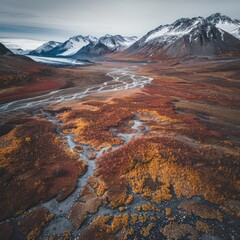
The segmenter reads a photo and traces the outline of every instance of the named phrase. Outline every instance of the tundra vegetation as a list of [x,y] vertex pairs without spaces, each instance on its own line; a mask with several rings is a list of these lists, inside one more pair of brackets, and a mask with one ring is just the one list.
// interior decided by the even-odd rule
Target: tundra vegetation
[[[122,97],[107,97],[78,100],[79,107],[68,106],[66,110],[57,112],[56,116],[61,123],[61,131],[65,134],[71,134],[79,146],[70,151],[65,144],[66,140],[57,135],[55,126],[40,116],[6,124],[4,126],[5,131],[0,138],[0,175],[2,184],[1,193],[1,220],[13,218],[10,222],[3,222],[0,226],[1,236],[8,240],[17,228],[26,239],[35,239],[42,234],[43,229],[57,218],[46,209],[39,206],[26,213],[13,227],[14,218],[39,203],[55,197],[59,201],[66,199],[75,189],[79,177],[85,174],[88,165],[76,153],[84,153],[83,146],[89,146],[94,152],[88,156],[89,161],[95,161],[97,167],[81,190],[67,216],[75,229],[58,235],[45,235],[45,239],[108,239],[200,239],[204,236],[210,238],[214,236],[223,239],[239,236],[240,212],[239,199],[240,190],[239,169],[240,165],[239,134],[236,130],[239,123],[237,108],[239,103],[239,88],[235,83],[239,71],[234,64],[229,72],[224,66],[204,63],[189,65],[180,64],[177,68],[159,64],[143,66],[140,73],[151,76],[155,79],[143,88],[141,92]],[[137,129],[133,128],[135,119],[141,123]],[[135,137],[126,140],[120,137],[125,134]],[[216,84],[217,79],[221,79],[220,84]],[[96,155],[103,148],[102,154]]]

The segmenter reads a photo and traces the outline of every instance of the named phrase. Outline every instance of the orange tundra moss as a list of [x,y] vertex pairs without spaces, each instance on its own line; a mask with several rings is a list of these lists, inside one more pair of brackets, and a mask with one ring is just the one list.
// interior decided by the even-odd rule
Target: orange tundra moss
[[[109,102],[97,102],[91,101],[85,102],[86,105],[94,106],[94,110],[88,109],[71,110],[60,115],[61,120],[65,123],[64,130],[76,134],[75,141],[90,144],[96,149],[121,143],[123,141],[113,134],[111,129],[126,126],[137,115],[152,131],[148,137],[142,136],[118,149],[103,155],[97,160],[98,166],[94,177],[104,183],[104,191],[107,191],[107,197],[112,207],[118,207],[125,204],[128,197],[127,189],[130,186],[134,194],[140,193],[143,198],[159,203],[172,198],[171,185],[178,198],[184,196],[191,197],[197,195],[201,195],[208,200],[218,203],[223,203],[227,198],[236,199],[240,186],[236,184],[238,164],[239,153],[216,148],[203,142],[212,141],[213,137],[205,125],[199,122],[196,117],[186,114],[176,114],[172,104],[173,99],[166,94],[159,95],[162,91],[161,87],[154,87],[150,85],[145,88],[145,93],[132,97],[114,99]],[[191,99],[190,95],[185,97]],[[201,97],[197,94],[196,98]]]
[[[65,199],[75,188],[79,176],[83,174],[86,168],[86,164],[75,154],[66,149],[65,145],[56,134],[53,125],[47,121],[31,120],[21,126],[15,128],[7,134],[0,137],[0,166],[1,172],[0,179],[3,184],[0,191],[1,198],[0,203],[0,218],[1,220],[11,216],[18,215],[34,204],[42,200],[45,201],[56,196],[59,201]],[[31,140],[27,141],[29,137],[27,136],[31,136]]]
[[[162,98],[160,102],[158,97],[141,95],[141,97],[117,99],[112,100],[111,102],[98,104],[98,110],[83,109],[67,111],[59,115],[61,119],[65,124],[63,127],[63,131],[74,133],[76,136],[75,141],[87,144],[91,144],[93,148],[98,149],[104,146],[110,147],[113,145],[117,145],[122,143],[121,139],[114,137],[110,130],[115,127],[120,127],[120,125],[129,120],[134,118],[135,114],[154,116],[155,120],[147,119],[149,125],[150,124],[152,129],[157,128],[155,129],[174,132],[179,131],[182,133],[189,135],[193,135],[197,138],[207,137],[207,132],[204,126],[200,125],[195,119],[189,116],[176,115],[173,109],[170,105],[171,99],[166,97]],[[176,124],[177,126],[184,121],[188,121],[189,126],[191,123],[191,128],[186,127],[179,129],[173,128],[171,124]],[[85,103],[91,106],[92,102],[90,101]],[[168,125],[162,125],[162,122],[168,122]]]
[[[179,141],[164,137],[146,137],[134,140],[120,148],[109,153],[97,159],[98,166],[94,176],[98,178],[106,184],[108,199],[113,207],[124,205],[125,200],[128,196],[126,191],[129,185],[135,194],[141,193],[143,198],[151,200],[158,203],[164,200],[171,199],[171,195],[170,186],[172,186],[178,198],[183,196],[192,197],[196,195],[203,195],[206,199],[216,203],[223,202],[226,197],[234,197],[238,186],[233,184],[229,188],[228,183],[234,180],[237,173],[236,169],[233,165],[223,172],[222,169],[218,171],[216,159],[221,159],[221,166],[225,160],[225,156],[224,152],[216,151],[210,148],[194,148]],[[237,160],[236,156],[228,154],[228,159],[231,158],[233,164]],[[203,158],[205,162],[211,162],[211,166],[203,164]],[[210,173],[215,170],[214,178]],[[189,159],[189,153],[191,153],[191,159]],[[202,163],[199,166],[198,162]]]
[[123,234],[120,235],[124,235],[127,233],[128,223],[128,218],[129,218],[127,214],[123,214],[125,215],[116,215],[114,216],[111,224],[109,226],[107,223],[112,217],[108,215],[104,216],[101,216],[91,222],[83,231],[76,240],[85,240],[98,239],[105,240],[105,239],[109,240],[113,240],[117,239],[115,235],[115,234],[119,232]]
[[145,227],[142,228],[140,232],[144,237],[148,237],[149,236],[152,229],[155,225],[154,223],[151,223],[149,224]]
[[191,200],[186,200],[188,201],[183,202],[180,204],[179,204],[178,208],[182,210],[185,214],[189,215],[194,214],[199,216],[204,219],[216,219],[221,222],[223,221],[223,217],[219,211],[212,208],[200,202],[195,201]]
[[196,229],[201,232],[208,233],[212,233],[215,231],[210,227],[208,227],[210,226],[206,223],[198,220],[196,223]]
[[[60,116],[63,122],[69,122],[63,128],[63,130],[70,130],[77,135],[75,141],[80,142],[86,144],[91,144],[94,149],[98,149],[104,146],[112,147],[110,146],[114,145],[122,144],[122,140],[113,136],[109,131],[110,128],[116,127],[124,121],[128,119],[133,117],[132,113],[123,108],[118,108],[118,111],[115,110],[113,105],[110,104],[106,106],[103,105],[101,109],[94,111],[89,110],[85,109],[76,110],[69,112],[64,113]],[[99,114],[101,116],[99,119]]]
[[169,225],[165,226],[162,232],[167,238],[173,240],[178,239],[182,239],[182,237],[189,235],[191,235],[191,239],[194,240],[199,240],[199,237],[197,232],[191,225],[187,224],[182,224],[172,223],[172,221]]
[[18,225],[22,233],[26,238],[26,239],[31,240],[35,239],[39,236],[40,236],[42,230],[54,216],[47,211],[46,209],[40,207],[35,209],[29,213],[22,219],[18,222]]

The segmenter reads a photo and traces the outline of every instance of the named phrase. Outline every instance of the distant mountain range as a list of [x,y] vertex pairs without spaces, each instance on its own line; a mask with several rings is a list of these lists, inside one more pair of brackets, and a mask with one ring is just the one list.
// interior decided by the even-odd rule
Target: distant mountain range
[[97,56],[101,56],[109,53],[116,52],[124,50],[134,43],[137,39],[137,37],[124,37],[120,35],[113,36],[108,34],[98,39],[98,38],[91,36],[84,36],[80,35],[72,37],[63,43],[52,41],[43,44],[43,45],[29,53],[31,55],[39,56],[56,57],[75,57],[73,58],[82,57],[89,58]]
[[120,35],[114,35],[116,36],[108,35],[108,34],[98,39],[100,40],[91,43],[80,49],[77,53],[72,56],[75,58],[83,58],[88,59],[93,57],[97,57],[116,52],[120,52],[123,51],[129,47],[135,42],[137,41],[137,37],[136,36],[130,37],[124,37]]
[[50,41],[45,43],[41,46],[34,50],[29,52],[14,51],[14,53],[31,55],[45,57],[63,57],[79,59],[89,59],[119,52],[122,57],[135,57],[157,59],[161,57],[181,57],[193,55],[201,56],[226,55],[240,55],[240,20],[234,19],[216,12],[207,18],[200,17],[188,18],[181,18],[171,24],[162,25],[151,31],[139,39],[135,36],[131,37],[124,37],[120,35],[108,35],[98,38],[91,36],[84,36],[80,35],[72,37],[63,43],[54,41]]

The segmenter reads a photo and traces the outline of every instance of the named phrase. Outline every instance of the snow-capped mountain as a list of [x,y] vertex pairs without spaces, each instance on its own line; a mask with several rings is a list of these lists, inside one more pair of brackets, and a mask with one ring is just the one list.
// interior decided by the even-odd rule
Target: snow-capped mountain
[[179,38],[173,43],[168,46],[165,50],[166,55],[176,57],[187,56],[191,55],[204,56],[208,56],[236,54],[240,54],[240,41],[228,33],[223,30],[216,27],[210,23],[206,21],[195,27],[188,33]]
[[31,55],[50,57],[75,57],[84,56],[88,58],[97,56],[101,56],[110,53],[118,51],[122,51],[126,49],[138,40],[136,36],[128,37],[124,37],[120,35],[115,35],[115,36],[107,34],[99,39],[95,37],[89,36],[84,36],[80,35],[72,37],[63,43],[56,42],[52,41],[45,43],[43,45],[29,53]]
[[120,35],[111,35],[107,34],[99,39],[99,42],[103,44],[109,48],[110,49],[116,51],[122,51],[129,47],[135,42],[137,41],[137,37],[136,36],[130,37],[124,37]]
[[194,18],[182,18],[171,24],[162,25],[148,33],[126,50],[128,56],[140,56],[156,58],[159,56],[176,57],[191,55],[209,55],[231,53],[240,53],[240,41],[229,33],[215,26],[215,23],[201,17],[196,17]]
[[46,53],[46,55],[51,56],[71,56],[78,52],[81,48],[87,45],[92,42],[98,41],[98,39],[94,37],[90,36],[85,36],[80,35],[72,37],[63,43],[56,47]]
[[49,41],[45,43],[36,49],[30,52],[29,54],[32,55],[44,55],[50,51],[51,50],[58,46],[59,46],[63,43],[60,42],[54,41]]
[[76,53],[73,57],[79,59],[90,59],[95,57],[99,57],[107,54],[112,53],[116,50],[114,49],[112,49],[102,43],[98,41],[99,42],[93,42],[84,47]]
[[221,29],[231,34],[239,39],[240,39],[240,20],[236,19],[232,19],[229,17],[225,15],[223,15],[219,13],[215,13],[206,18],[206,20],[210,22],[216,26],[216,27]]
[[18,48],[16,49],[11,49],[11,50],[14,54],[21,55],[26,55],[30,53],[32,51],[30,50],[23,50],[22,48]]
[[174,24],[161,26],[154,30],[148,33],[146,37],[145,42],[150,42],[155,39],[156,39],[160,42],[170,42],[175,40],[184,35],[189,33],[195,28],[199,25],[203,23],[204,19],[201,17],[197,17],[199,18],[191,18],[193,19],[186,18],[182,18],[172,23]]
[[201,17],[197,17],[199,18],[193,18],[191,19],[187,18],[183,18],[179,19],[172,24],[162,25],[161,25],[157,28],[149,32],[139,40],[135,43],[128,49],[126,50],[130,53],[143,54],[146,56],[150,56],[150,57],[157,53],[158,51],[163,49],[167,47],[167,46],[183,36],[189,33],[195,28],[203,22],[205,20]]
[[79,50],[74,56],[74,57],[79,58],[88,58],[102,56],[110,53],[122,51],[126,49],[130,46],[135,42],[137,41],[137,37],[136,36],[128,37],[124,37],[120,35],[110,35],[108,34],[98,39],[100,40],[91,43]]
[[126,37],[119,35],[110,35],[108,34],[98,39],[96,37],[79,35],[72,37],[63,43],[60,43],[51,41],[42,45],[30,54],[35,55],[49,57],[64,57],[82,59],[87,59],[95,57],[103,56],[107,54],[118,52],[123,52],[128,56],[141,56],[155,58],[161,55],[171,57],[177,57],[189,55],[203,55],[226,54],[239,54],[240,49],[239,45],[240,33],[240,20],[230,18],[219,13],[215,13],[206,18],[201,17],[187,18],[181,18],[171,24],[162,25],[155,29],[149,32],[139,40],[135,36],[131,37]]
[[110,49],[109,47],[98,41],[99,42],[93,42],[84,47],[76,53],[73,57],[79,59],[90,59],[94,57],[98,57],[101,56],[114,52],[114,49]]

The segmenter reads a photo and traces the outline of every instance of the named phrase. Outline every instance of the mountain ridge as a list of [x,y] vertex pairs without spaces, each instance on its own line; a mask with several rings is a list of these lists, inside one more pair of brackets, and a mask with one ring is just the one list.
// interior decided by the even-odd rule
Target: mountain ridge
[[216,27],[220,28],[225,31],[231,34],[239,39],[240,39],[240,20],[238,19],[233,19],[227,16],[220,13],[215,13],[206,18],[206,20],[210,22],[216,26]]
[[107,34],[99,38],[88,35],[88,36],[77,35],[70,38],[66,41],[54,47],[51,47],[52,43],[57,43],[59,42],[51,41],[47,42],[38,48],[34,50],[29,53],[30,55],[50,57],[70,57],[77,58],[83,56],[88,58],[105,55],[105,54],[115,52],[122,51],[129,47],[133,43],[137,40],[137,36],[127,37],[119,35],[113,35]]
[[43,44],[40,48],[33,51],[29,54],[51,57],[67,57],[79,59],[89,59],[107,55],[108,54],[122,52],[125,56],[130,57],[138,55],[144,57],[156,57],[162,55],[169,57],[192,55],[206,55],[208,56],[226,54],[239,54],[240,26],[240,20],[231,18],[220,13],[215,13],[205,18],[200,16],[191,18],[184,17],[178,19],[171,24],[160,25],[160,26],[150,31],[138,40],[136,36],[130,37],[126,37],[119,35],[113,35],[107,34],[99,38],[88,35],[88,36],[77,35],[70,38],[61,44],[39,54],[39,49],[44,49],[44,45],[48,45],[47,43]]
[[5,44],[0,43],[0,56],[6,55],[4,56],[9,55],[13,55],[15,54],[4,45]]
[[96,42],[91,43],[81,49],[74,55],[73,56],[74,58],[83,59],[88,59],[101,56],[112,53],[124,51],[126,49],[134,42],[138,39],[137,38],[136,36],[128,37],[124,37],[120,35],[112,35],[106,34],[106,35],[102,37]]
[[32,51],[29,52],[30,55],[43,55],[47,53],[48,52],[61,44],[62,44],[61,42],[53,41],[49,41],[45,43],[36,49]]
[[233,20],[224,15],[214,14],[206,18],[201,17],[187,18],[181,18],[170,24],[162,25],[150,31],[131,46],[125,51],[125,56],[128,57],[138,56],[142,57],[157,58],[161,56],[170,57],[182,57],[192,55],[198,55],[202,56],[205,55],[210,56],[214,55],[235,54],[240,54],[240,40],[234,36],[229,32],[217,27],[216,24],[224,21],[230,24],[229,21],[231,21],[238,24],[239,20]]

